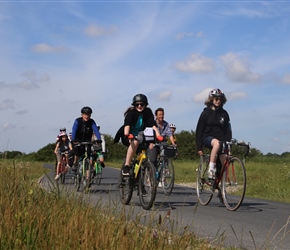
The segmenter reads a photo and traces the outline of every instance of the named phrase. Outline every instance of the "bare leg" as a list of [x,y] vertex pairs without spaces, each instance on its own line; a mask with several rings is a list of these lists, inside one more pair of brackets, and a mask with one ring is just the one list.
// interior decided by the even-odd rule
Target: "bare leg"
[[220,145],[219,140],[215,139],[214,138],[211,142],[212,148],[210,156],[210,162],[216,163],[216,157],[218,152],[220,148]]
[[129,166],[134,155],[135,154],[138,147],[138,142],[137,140],[133,140],[128,148],[125,162],[125,165]]

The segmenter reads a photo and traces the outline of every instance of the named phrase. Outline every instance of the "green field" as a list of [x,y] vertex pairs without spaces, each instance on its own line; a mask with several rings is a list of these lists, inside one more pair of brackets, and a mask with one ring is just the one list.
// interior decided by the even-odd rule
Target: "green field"
[[[15,162],[1,159],[0,164],[1,181],[0,186],[0,209],[1,213],[0,234],[0,249],[166,249],[223,249],[222,245],[213,247],[210,243],[199,239],[192,233],[162,218],[158,221],[148,221],[148,227],[143,227],[140,222],[142,214],[131,220],[127,213],[114,207],[104,207],[100,204],[93,206],[87,202],[81,197],[77,198],[73,192],[61,197],[58,192],[48,192],[39,187],[38,179],[49,170],[42,167],[43,163]],[[250,163],[246,163],[248,178],[247,196],[280,201],[289,202],[290,167],[285,163]],[[195,170],[198,163],[188,162],[182,162],[175,160],[176,183],[190,183],[195,182]],[[108,162],[107,165],[116,167],[121,166],[121,162]]]

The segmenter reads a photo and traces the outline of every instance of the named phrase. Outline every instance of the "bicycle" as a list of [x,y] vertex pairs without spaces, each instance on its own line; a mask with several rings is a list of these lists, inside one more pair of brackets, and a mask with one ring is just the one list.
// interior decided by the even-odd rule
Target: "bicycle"
[[[136,157],[132,161],[130,165],[130,176],[123,176],[120,170],[120,176],[119,193],[121,201],[124,205],[128,205],[130,203],[133,193],[134,189],[137,189],[137,194],[139,198],[142,208],[148,210],[152,207],[156,197],[157,187],[155,166],[148,160],[147,153],[147,144],[144,137],[143,142],[139,145],[136,153]],[[132,135],[128,135],[130,139],[138,139]]]
[[160,153],[157,159],[157,164],[158,168],[156,172],[156,176],[157,184],[161,183],[162,188],[165,195],[168,196],[171,194],[174,186],[175,174],[172,158],[175,158],[177,154],[177,151],[175,146],[169,146],[168,144],[161,143],[159,144],[155,144],[155,145]]
[[237,210],[243,201],[245,195],[246,189],[246,170],[243,161],[238,157],[232,155],[231,149],[232,145],[234,145],[246,147],[246,152],[243,157],[246,157],[250,151],[250,143],[238,142],[234,138],[230,141],[221,142],[221,145],[223,145],[223,151],[226,155],[225,165],[222,168],[218,157],[216,168],[217,169],[215,179],[208,179],[208,172],[209,162],[210,156],[207,154],[200,157],[200,162],[198,168],[196,169],[197,173],[197,186],[196,188],[198,200],[201,205],[208,205],[211,200],[216,189],[218,190],[218,196],[221,202],[225,205],[228,210],[233,211]]
[[61,154],[61,162],[59,168],[60,179],[62,184],[66,183],[65,182],[65,176],[68,171],[67,167],[66,156],[65,154],[67,153],[63,152]]
[[93,165],[94,167],[91,174],[92,174],[91,180],[93,184],[93,181],[96,180],[96,184],[99,185],[100,185],[102,177],[102,172],[103,168],[99,159],[99,158],[102,153],[102,148],[101,148],[94,150],[93,155]]
[[84,145],[85,147],[85,152],[83,157],[79,159],[78,164],[78,166],[73,178],[74,178],[74,183],[76,191],[79,191],[81,183],[83,183],[83,188],[86,194],[88,192],[90,187],[91,187],[92,168],[90,162],[89,156],[88,153],[88,148],[93,144],[90,142],[79,142],[79,143],[75,145],[75,147],[77,146]]

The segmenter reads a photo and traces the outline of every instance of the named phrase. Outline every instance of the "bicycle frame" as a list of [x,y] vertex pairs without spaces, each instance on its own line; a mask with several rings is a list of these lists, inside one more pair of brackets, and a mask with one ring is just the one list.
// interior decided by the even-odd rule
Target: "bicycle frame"
[[134,170],[134,178],[136,179],[138,178],[138,174],[141,166],[143,162],[143,161],[147,159],[146,150],[144,149],[143,148],[139,154],[137,154],[136,159],[137,163],[138,162],[137,166],[135,163]]

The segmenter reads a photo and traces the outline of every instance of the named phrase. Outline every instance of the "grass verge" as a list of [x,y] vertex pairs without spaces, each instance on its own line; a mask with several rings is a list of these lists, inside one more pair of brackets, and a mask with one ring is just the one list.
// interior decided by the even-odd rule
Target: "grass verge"
[[140,222],[141,215],[128,220],[128,214],[116,208],[108,207],[101,207],[101,205],[92,205],[84,199],[71,193],[65,196],[61,196],[57,193],[51,192],[49,193],[38,186],[37,178],[44,174],[46,170],[43,168],[41,163],[19,163],[2,160],[0,163],[0,172],[2,181],[0,185],[1,194],[0,207],[0,214],[1,218],[0,229],[0,248],[3,249],[166,249],[211,249],[208,242],[197,239],[193,233],[182,230],[169,230],[167,225],[163,222],[149,222],[146,227],[142,226]]

